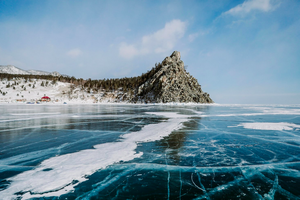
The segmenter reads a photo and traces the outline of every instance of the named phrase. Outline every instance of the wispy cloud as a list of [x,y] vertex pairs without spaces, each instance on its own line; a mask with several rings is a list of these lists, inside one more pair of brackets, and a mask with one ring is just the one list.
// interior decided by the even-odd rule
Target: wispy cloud
[[67,55],[72,57],[76,57],[82,54],[82,51],[78,48],[74,48],[76,49],[72,49],[67,52]]
[[165,24],[164,28],[161,29],[152,34],[147,35],[143,36],[140,40],[133,44],[128,44],[124,42],[120,44],[119,51],[120,56],[127,59],[133,58],[135,56],[139,55],[143,55],[153,53],[162,53],[167,52],[173,49],[179,39],[183,37],[186,31],[187,23],[180,20],[173,20]]
[[271,11],[274,6],[271,4],[271,0],[247,0],[240,4],[238,5],[233,8],[232,8],[224,13],[224,14],[237,15],[244,15],[249,13],[252,11],[257,10],[265,12]]
[[200,36],[203,36],[209,34],[210,30],[203,30],[199,31],[195,33],[189,34],[188,37],[189,42],[193,42],[194,40]]
[[194,34],[190,34],[188,37],[189,42],[193,42],[199,35],[199,33],[192,33]]

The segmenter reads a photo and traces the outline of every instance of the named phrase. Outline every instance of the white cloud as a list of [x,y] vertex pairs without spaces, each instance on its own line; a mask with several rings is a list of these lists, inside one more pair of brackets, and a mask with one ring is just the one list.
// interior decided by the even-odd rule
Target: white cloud
[[133,44],[121,43],[119,49],[119,54],[124,58],[129,59],[135,56],[139,55],[143,55],[151,53],[160,53],[167,52],[173,49],[179,39],[183,37],[185,33],[186,29],[187,23],[180,20],[173,20],[165,24],[164,28],[157,31],[155,33],[143,36],[139,41]]
[[199,35],[199,33],[194,33],[192,34],[191,34],[188,36],[189,42],[193,42]]
[[206,30],[202,30],[195,33],[193,33],[189,35],[188,34],[188,38],[189,42],[193,42],[194,40],[200,36],[202,36],[206,35],[210,33],[210,30],[208,29]]
[[240,4],[235,7],[231,9],[226,12],[225,13],[225,14],[238,15],[243,15],[248,13],[254,10],[258,10],[266,12],[270,11],[273,7],[271,3],[270,4],[271,0],[247,0]]
[[76,57],[82,54],[82,51],[78,48],[74,48],[76,49],[72,49],[66,53],[68,54],[67,55],[72,57]]
[[139,54],[138,49],[135,49],[137,48],[133,45],[129,45],[125,43],[121,43],[119,50],[119,53],[122,57],[130,59],[131,58]]

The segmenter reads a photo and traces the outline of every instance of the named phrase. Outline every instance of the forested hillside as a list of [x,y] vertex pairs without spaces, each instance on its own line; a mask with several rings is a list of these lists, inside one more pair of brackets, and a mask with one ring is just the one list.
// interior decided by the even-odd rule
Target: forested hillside
[[91,79],[83,80],[85,79],[66,76],[38,75],[0,73],[0,80],[2,84],[5,84],[5,92],[1,91],[2,95],[4,95],[8,92],[7,88],[13,88],[20,83],[16,80],[22,80],[23,87],[18,89],[22,91],[25,87],[34,89],[36,85],[36,82],[39,82],[41,87],[47,87],[48,84],[54,86],[58,83],[65,83],[69,85],[68,91],[62,90],[63,95],[56,94],[55,97],[59,96],[62,97],[67,94],[69,100],[76,99],[84,100],[86,97],[93,98],[95,102],[129,102],[133,103],[142,102],[160,102],[164,103],[171,102],[183,102],[206,103],[214,103],[208,94],[203,92],[197,80],[186,71],[183,61],[180,58],[180,52],[174,51],[171,56],[166,57],[162,62],[157,64],[149,71],[137,77],[93,80]]

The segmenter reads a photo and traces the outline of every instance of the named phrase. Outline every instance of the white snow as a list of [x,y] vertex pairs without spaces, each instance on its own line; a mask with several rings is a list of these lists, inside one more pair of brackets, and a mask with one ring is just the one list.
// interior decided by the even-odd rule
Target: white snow
[[60,76],[62,75],[57,72],[49,72],[38,70],[24,70],[19,68],[12,65],[0,65],[0,73],[16,74],[35,75],[47,75]]
[[[245,107],[243,105],[239,105],[240,107],[244,107],[248,112],[242,113],[233,113],[215,114],[205,114],[199,113],[199,116],[202,117],[228,117],[247,116],[254,116],[273,115],[300,115],[300,109],[294,108],[296,109],[287,109],[283,107],[263,107],[259,106],[255,107],[254,106],[250,107],[249,106]],[[230,107],[236,106],[238,105],[230,105]],[[256,112],[250,112],[254,110]],[[208,105],[211,106],[213,105]]]
[[255,122],[257,123],[242,123],[236,126],[242,126],[247,129],[265,130],[293,130],[295,128],[300,128],[300,125],[295,125],[297,124],[283,122],[275,123],[259,123]]
[[16,67],[12,65],[0,65],[0,73],[16,74],[30,74],[30,73],[26,71]]
[[[42,79],[34,79],[28,80],[16,78],[9,81],[7,80],[0,80],[0,91],[1,89],[0,98],[0,102],[3,103],[29,102],[34,102],[41,99],[45,95],[50,97],[52,101],[58,100],[59,102],[68,101],[68,92],[70,89],[71,84],[57,81],[55,84],[51,81]],[[45,86],[42,86],[42,82],[43,84]]]
[[182,124],[183,122],[188,120],[187,116],[174,113],[170,113],[162,112],[154,113],[150,112],[147,114],[153,114],[170,118],[168,121],[159,124],[153,125],[149,125],[145,126],[142,130],[144,134],[138,134],[135,132],[129,133],[131,134],[126,134],[122,136],[125,140],[123,141],[130,142],[148,142],[158,140],[163,138],[164,137],[169,135],[173,130],[177,130],[181,128],[183,126]]
[[[164,116],[169,119],[163,122],[156,124],[150,124],[143,127],[142,130],[123,135],[120,142],[105,143],[94,146],[94,149],[90,149],[51,158],[44,161],[36,168],[17,175],[8,180],[12,181],[10,185],[6,190],[0,191],[0,196],[5,197],[4,199],[13,199],[18,197],[14,194],[20,191],[27,193],[22,196],[24,200],[26,199],[50,196],[59,196],[73,191],[75,186],[81,182],[86,180],[86,176],[90,175],[100,169],[121,161],[128,161],[142,156],[142,153],[136,153],[137,143],[158,140],[165,136],[169,135],[172,131],[181,128],[183,122],[187,121],[189,116],[172,113],[149,113],[154,115]],[[79,183],[72,184],[75,179]],[[48,171],[44,169],[52,169]]]
[[[35,102],[41,99],[45,95],[51,97],[51,103],[57,103],[61,104],[66,101],[69,104],[90,104],[94,103],[109,104],[113,103],[124,104],[132,104],[125,101],[120,101],[115,99],[119,91],[106,92],[110,95],[103,97],[104,92],[100,91],[96,93],[89,93],[86,89],[82,89],[80,86],[71,88],[72,84],[56,81],[54,84],[52,81],[43,79],[30,79],[26,80],[23,78],[14,78],[8,81],[7,79],[0,80],[0,103],[18,103]],[[153,105],[164,105],[177,106],[188,105],[192,106],[201,104],[195,103],[181,103],[174,102],[170,103],[153,103]],[[144,103],[140,102],[139,105]]]
[[[43,79],[30,79],[26,80],[23,78],[14,78],[11,80],[0,80],[0,103],[18,103],[35,102],[41,99],[45,95],[51,97],[51,103],[59,103],[66,102],[72,104],[79,104],[94,103],[101,99],[101,103],[113,103],[115,99],[106,98],[102,98],[103,92],[95,94],[90,93],[83,89],[79,87],[73,87],[72,91],[71,88],[72,84],[56,81],[54,84],[52,81]],[[123,101],[119,103],[124,103]]]

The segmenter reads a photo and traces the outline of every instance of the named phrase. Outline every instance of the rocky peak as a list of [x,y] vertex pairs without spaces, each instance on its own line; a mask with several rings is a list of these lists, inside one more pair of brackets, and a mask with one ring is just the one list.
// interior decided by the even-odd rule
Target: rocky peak
[[184,67],[184,64],[182,60],[180,60],[181,57],[180,52],[176,51],[175,51],[171,54],[172,55],[167,57],[163,60],[162,65],[165,66],[172,66],[172,65],[180,67],[183,71]]
[[147,81],[140,85],[137,89],[136,95],[137,101],[156,102],[161,102],[165,103],[170,102],[184,102],[207,103],[213,103],[212,99],[209,96],[209,94],[203,92],[197,80],[188,73],[186,71],[184,68],[184,64],[181,58],[180,52],[174,51],[172,54],[164,59],[159,69],[153,75],[149,77]]
[[178,62],[179,61],[181,57],[180,52],[176,51],[174,51],[171,55],[170,57],[176,62]]

